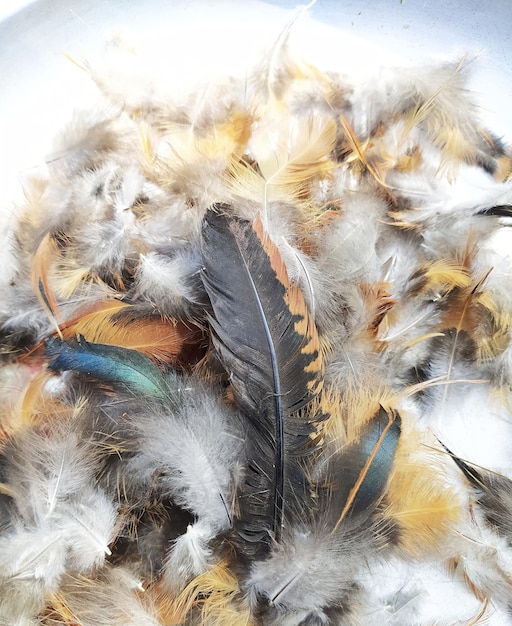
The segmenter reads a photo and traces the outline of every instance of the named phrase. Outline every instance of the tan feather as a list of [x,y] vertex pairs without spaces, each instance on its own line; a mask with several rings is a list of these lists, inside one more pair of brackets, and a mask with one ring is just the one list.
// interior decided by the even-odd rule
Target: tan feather
[[277,119],[255,127],[249,148],[254,164],[234,158],[228,171],[230,189],[234,196],[248,197],[262,204],[266,211],[269,202],[276,200],[303,200],[308,194],[308,186],[314,179],[328,176],[336,165],[330,158],[336,139],[336,124],[332,118],[324,117],[293,119],[284,114]]
[[379,159],[371,158],[369,154],[372,143],[369,137],[363,141],[358,138],[355,131],[349,122],[344,116],[340,116],[339,120],[344,134],[344,146],[343,151],[347,153],[344,161],[356,168],[356,171],[360,174],[367,170],[377,183],[383,187],[387,187],[384,177],[383,169]]
[[388,486],[386,502],[385,516],[392,519],[400,528],[400,547],[415,558],[422,558],[428,555],[441,554],[444,540],[449,541],[449,536],[462,513],[462,504],[455,490],[446,479],[446,469],[443,464],[445,460],[441,453],[437,454],[433,448],[437,445],[435,441],[425,441],[424,436],[407,422],[402,419],[402,430],[404,434],[400,441],[396,455],[394,468]]
[[166,625],[186,623],[186,617],[194,607],[200,610],[201,616],[201,623],[211,626],[251,626],[254,622],[249,610],[242,597],[236,576],[230,570],[226,562],[222,561],[190,582],[175,600],[168,598],[157,603],[160,618]]
[[35,294],[36,294],[41,305],[54,325],[58,334],[61,336],[59,325],[61,316],[58,303],[51,285],[51,279],[52,267],[57,261],[59,257],[59,251],[57,243],[54,237],[48,232],[43,238],[33,256],[31,269],[32,285]]

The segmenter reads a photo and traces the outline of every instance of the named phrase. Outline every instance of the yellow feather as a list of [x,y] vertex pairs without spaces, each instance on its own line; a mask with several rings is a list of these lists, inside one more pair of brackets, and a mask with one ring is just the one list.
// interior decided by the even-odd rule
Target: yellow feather
[[442,553],[443,542],[448,540],[454,526],[461,516],[462,504],[455,490],[446,479],[445,455],[432,449],[436,445],[435,441],[425,441],[422,434],[414,429],[402,414],[402,435],[395,458],[395,463],[388,486],[384,515],[394,521],[400,527],[400,547],[413,558],[423,558],[429,555]]
[[145,124],[141,127],[142,139],[142,164],[145,174],[159,185],[175,187],[189,178],[193,181],[200,178],[201,170],[219,175],[227,168],[234,155],[244,154],[250,134],[253,120],[251,114],[244,112],[233,112],[223,123],[213,123],[206,129],[196,130],[192,124],[167,124],[159,141],[156,132]]
[[441,259],[437,261],[430,263],[426,269],[425,274],[426,283],[424,288],[434,291],[448,292],[457,287],[460,288],[468,287],[471,283],[471,279],[466,268],[463,266],[448,260]]
[[209,570],[198,576],[189,583],[177,598],[166,596],[161,585],[156,586],[158,591],[156,604],[158,608],[160,620],[167,626],[187,623],[186,619],[191,610],[195,607],[200,610],[201,618],[200,623],[209,626],[251,626],[254,622],[247,605],[242,597],[236,577],[229,569],[226,562],[221,561]]
[[504,351],[508,346],[510,342],[510,332],[512,329],[512,316],[509,311],[498,306],[491,290],[488,289],[477,294],[475,300],[477,311],[480,315],[480,322],[476,327],[473,335],[477,348],[477,357],[480,362],[489,362]]
[[358,439],[361,430],[374,416],[381,406],[387,410],[395,403],[396,396],[388,389],[371,387],[362,382],[358,387],[351,383],[342,397],[336,389],[325,384],[321,397],[317,401],[320,405],[320,411],[330,416],[323,424],[323,432],[326,438],[334,442],[340,447]]
[[283,115],[265,124],[255,127],[249,148],[261,176],[259,200],[266,210],[269,201],[282,198],[295,199],[307,194],[309,184],[314,178],[327,176],[337,165],[330,159],[336,140],[336,125],[333,119],[329,117],[293,118]]

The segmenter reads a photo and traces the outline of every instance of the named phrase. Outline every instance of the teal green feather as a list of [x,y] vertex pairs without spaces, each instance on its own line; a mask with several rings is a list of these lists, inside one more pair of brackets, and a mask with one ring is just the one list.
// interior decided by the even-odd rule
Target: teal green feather
[[174,375],[170,372],[164,372],[148,357],[136,350],[103,344],[89,343],[82,336],[68,343],[56,337],[51,337],[45,342],[46,354],[52,358],[49,363],[49,368],[55,371],[75,371],[112,385],[119,389],[124,389],[133,394],[158,399],[168,398],[172,389],[176,390],[176,385],[171,385],[171,379]]

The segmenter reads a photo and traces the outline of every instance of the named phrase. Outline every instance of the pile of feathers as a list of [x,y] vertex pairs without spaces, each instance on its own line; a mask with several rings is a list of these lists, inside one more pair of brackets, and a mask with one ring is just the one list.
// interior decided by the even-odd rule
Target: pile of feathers
[[89,69],[103,95],[102,106],[76,114],[59,135],[45,171],[24,180],[25,201],[17,207],[9,236],[11,263],[4,271],[0,301],[0,624],[7,626],[155,626],[159,625],[260,626],[512,624],[512,238],[512,152],[480,122],[478,107],[467,87],[469,63],[465,60],[428,67],[387,69],[361,81],[290,57],[286,31],[262,62],[244,77],[216,77],[206,87],[165,99],[148,90],[125,92],[102,71]]

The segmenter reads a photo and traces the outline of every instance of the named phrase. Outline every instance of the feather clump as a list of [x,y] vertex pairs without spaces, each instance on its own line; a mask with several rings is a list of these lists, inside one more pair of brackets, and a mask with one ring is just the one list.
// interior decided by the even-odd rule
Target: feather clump
[[390,70],[367,82],[293,60],[287,51],[288,28],[252,76],[220,78],[206,89],[190,92],[185,109],[178,98],[153,98],[136,85],[111,84],[101,70],[90,70],[105,100],[99,110],[81,113],[60,135],[45,178],[29,181],[14,231],[12,278],[0,297],[0,385],[5,398],[0,413],[0,623],[54,626],[223,624],[306,626],[369,624],[512,624],[511,347],[512,318],[509,220],[512,213],[511,153],[482,123],[466,87],[466,61],[413,71]]

